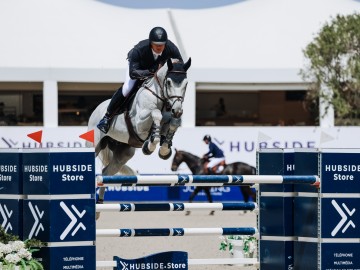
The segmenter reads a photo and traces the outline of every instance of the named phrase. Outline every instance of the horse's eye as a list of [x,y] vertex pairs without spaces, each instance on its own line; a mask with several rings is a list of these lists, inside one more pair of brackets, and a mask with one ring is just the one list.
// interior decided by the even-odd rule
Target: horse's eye
[[167,83],[168,87],[171,87],[171,80],[168,80]]

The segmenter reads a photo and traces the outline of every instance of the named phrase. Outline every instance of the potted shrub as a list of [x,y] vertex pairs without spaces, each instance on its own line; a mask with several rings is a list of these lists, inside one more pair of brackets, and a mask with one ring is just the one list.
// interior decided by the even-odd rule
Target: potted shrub
[[30,239],[23,241],[19,240],[18,236],[6,233],[4,229],[0,226],[0,269],[3,270],[44,270],[42,264],[32,257],[32,253],[39,250],[39,248],[45,246],[45,244],[38,240],[34,239]]
[[219,250],[225,251],[228,250],[233,257],[242,258],[249,258],[253,257],[255,252],[257,248],[257,238],[253,236],[249,235],[231,235],[229,236],[223,237],[225,236],[220,237],[222,241],[221,241]]

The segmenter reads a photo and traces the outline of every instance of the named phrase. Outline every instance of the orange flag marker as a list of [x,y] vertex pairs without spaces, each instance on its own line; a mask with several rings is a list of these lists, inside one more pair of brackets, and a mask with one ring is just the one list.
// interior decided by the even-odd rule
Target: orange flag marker
[[80,135],[79,137],[83,139],[92,143],[94,143],[94,130],[91,130],[85,133]]
[[41,144],[42,140],[42,130],[32,133],[28,134],[27,136],[32,139]]

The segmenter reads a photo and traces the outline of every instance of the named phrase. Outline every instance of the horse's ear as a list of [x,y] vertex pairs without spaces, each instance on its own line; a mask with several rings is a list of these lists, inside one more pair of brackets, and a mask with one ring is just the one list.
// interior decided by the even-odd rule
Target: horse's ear
[[174,149],[176,153],[177,151],[176,147],[175,149]]
[[191,56],[188,61],[185,63],[183,67],[186,72],[188,69],[191,65]]
[[173,68],[173,64],[171,59],[170,57],[167,61],[168,70],[172,70]]

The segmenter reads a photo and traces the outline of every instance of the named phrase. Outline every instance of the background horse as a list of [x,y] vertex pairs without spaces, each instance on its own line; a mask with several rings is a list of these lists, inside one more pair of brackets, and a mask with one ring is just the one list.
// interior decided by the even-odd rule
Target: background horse
[[[175,149],[175,154],[172,163],[171,170],[176,172],[179,166],[183,161],[187,165],[193,174],[204,174],[203,170],[204,166],[205,159],[199,157],[188,152]],[[235,162],[233,163],[227,164],[221,174],[226,175],[256,175],[256,168],[246,163],[242,162]],[[256,201],[256,192],[249,186],[245,185],[240,187],[241,191],[245,202],[248,202],[251,197],[254,202]],[[207,187],[199,186],[199,190],[195,193],[195,190],[189,197],[192,198],[202,189],[206,190],[210,193],[211,187]]]
[[[171,155],[171,148],[173,136],[181,123],[182,107],[187,85],[187,71],[191,64],[191,57],[185,64],[177,59],[168,59],[166,63],[152,77],[145,81],[137,92],[133,102],[125,112],[114,117],[110,128],[107,134],[102,133],[96,126],[105,113],[109,104],[110,100],[107,100],[98,105],[90,117],[88,125],[88,130],[94,130],[95,152],[100,159],[104,167],[102,171],[103,175],[126,174],[131,174],[135,173],[125,164],[132,158],[135,153],[135,148],[142,148],[144,154],[149,155],[155,150],[158,143],[160,143],[159,156],[163,159],[168,159]],[[104,198],[105,187],[100,189],[98,202],[102,202]],[[88,143],[87,146],[93,146]]]

